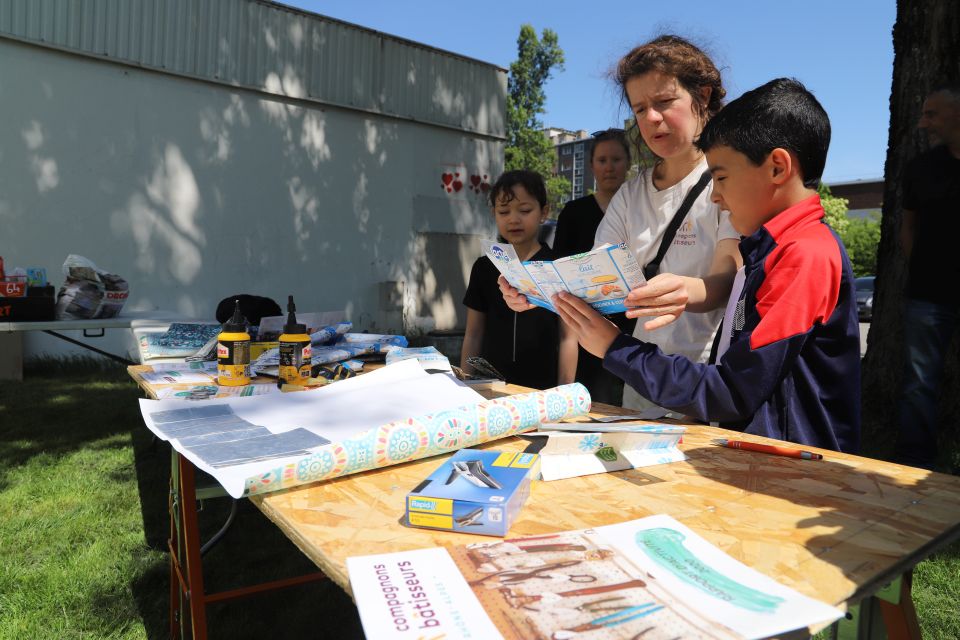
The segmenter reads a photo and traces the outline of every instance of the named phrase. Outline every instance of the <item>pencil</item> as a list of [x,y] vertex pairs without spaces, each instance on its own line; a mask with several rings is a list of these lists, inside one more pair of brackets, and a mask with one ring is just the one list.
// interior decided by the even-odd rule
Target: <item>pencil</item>
[[569,630],[577,633],[609,627],[617,626],[633,620],[651,615],[665,608],[664,605],[659,605],[653,602],[625,608],[617,612],[607,615],[577,626]]
[[810,460],[822,460],[823,456],[820,454],[798,449],[773,445],[769,445],[744,441],[721,439],[715,439],[713,443],[723,447],[746,450],[801,459]]

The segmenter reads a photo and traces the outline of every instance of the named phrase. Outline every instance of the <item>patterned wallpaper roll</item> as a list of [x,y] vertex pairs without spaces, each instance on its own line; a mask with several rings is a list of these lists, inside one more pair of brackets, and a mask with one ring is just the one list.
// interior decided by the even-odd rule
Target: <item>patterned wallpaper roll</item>
[[296,462],[247,479],[245,483],[245,495],[259,494],[450,452],[535,429],[541,422],[554,422],[569,417],[584,415],[590,410],[591,400],[587,389],[579,382],[549,389],[499,398],[440,412],[393,422],[363,432],[346,440],[331,443]]

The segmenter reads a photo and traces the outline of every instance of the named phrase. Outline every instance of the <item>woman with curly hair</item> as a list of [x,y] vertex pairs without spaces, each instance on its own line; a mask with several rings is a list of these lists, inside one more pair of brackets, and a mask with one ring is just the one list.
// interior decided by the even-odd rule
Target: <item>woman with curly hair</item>
[[[613,76],[635,117],[640,139],[656,160],[623,185],[610,202],[595,235],[595,247],[607,243],[626,243],[649,275],[646,284],[631,291],[627,298],[628,318],[652,318],[636,325],[633,336],[658,345],[665,353],[682,354],[696,361],[707,361],[737,269],[742,265],[738,234],[729,223],[729,215],[714,203],[705,159],[694,143],[708,120],[721,109],[725,92],[719,71],[708,55],[690,42],[674,35],[664,35],[631,50],[618,63]],[[524,297],[501,278],[500,285],[506,302],[514,311],[531,308]],[[628,387],[624,391],[623,406],[639,409],[651,404]],[[671,242],[662,247],[669,225],[689,197],[690,201]]]

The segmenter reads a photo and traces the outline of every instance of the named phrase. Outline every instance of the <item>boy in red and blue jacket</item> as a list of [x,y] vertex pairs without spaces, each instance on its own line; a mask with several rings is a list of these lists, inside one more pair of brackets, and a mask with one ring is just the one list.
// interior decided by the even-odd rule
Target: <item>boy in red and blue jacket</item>
[[561,316],[586,350],[602,358],[605,367],[657,405],[743,432],[851,453],[858,452],[860,427],[860,344],[852,269],[841,240],[823,221],[824,214],[816,189],[825,164],[830,135],[830,122],[820,103],[798,81],[779,78],[745,94],[728,105],[706,125],[696,145],[705,153],[714,180],[713,199],[731,214],[730,221],[742,237],[740,248],[745,264],[736,279],[719,338],[716,364],[700,364],[678,355],[665,355],[655,346],[625,335],[576,297],[561,294],[555,299]]

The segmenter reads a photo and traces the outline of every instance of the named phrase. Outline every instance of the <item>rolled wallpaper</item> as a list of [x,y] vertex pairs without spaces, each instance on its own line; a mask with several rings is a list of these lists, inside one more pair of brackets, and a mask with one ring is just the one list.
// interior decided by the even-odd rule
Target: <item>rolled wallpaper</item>
[[345,440],[324,445],[321,449],[296,461],[245,480],[244,495],[255,495],[442,454],[531,430],[543,422],[554,422],[588,413],[592,404],[589,393],[581,383],[574,383],[545,390],[503,397],[422,416],[395,421],[366,431]]

